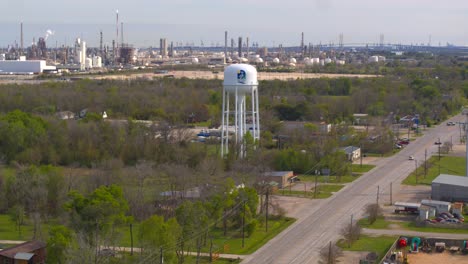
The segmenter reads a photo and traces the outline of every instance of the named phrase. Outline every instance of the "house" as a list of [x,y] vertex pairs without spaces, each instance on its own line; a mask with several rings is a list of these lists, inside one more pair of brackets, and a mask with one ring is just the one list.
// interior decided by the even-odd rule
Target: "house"
[[315,122],[295,121],[282,121],[281,123],[284,131],[291,132],[298,130],[303,130],[307,127],[312,133],[317,134],[327,134],[331,132],[331,128],[332,128],[331,124],[324,122]]
[[348,161],[352,161],[351,162],[360,158],[361,156],[361,150],[359,147],[353,146],[349,146],[341,148],[345,153]]
[[431,193],[432,199],[450,202],[455,202],[453,201],[462,202],[468,202],[468,177],[461,176],[457,176],[445,174],[442,174],[432,181],[431,188]]
[[261,181],[270,182],[275,182],[278,184],[278,188],[283,188],[290,185],[294,177],[295,177],[293,171],[274,171],[272,172],[265,172],[260,178]]
[[28,241],[23,243],[0,251],[0,264],[46,264],[46,243],[38,241]]
[[75,117],[75,113],[74,113],[70,111],[61,111],[56,114],[59,119],[63,120],[74,119]]

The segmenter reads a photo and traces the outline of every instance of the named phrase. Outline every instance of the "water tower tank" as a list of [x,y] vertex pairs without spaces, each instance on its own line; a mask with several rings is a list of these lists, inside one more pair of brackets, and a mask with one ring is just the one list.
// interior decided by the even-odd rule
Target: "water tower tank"
[[235,132],[232,139],[240,148],[236,148],[238,157],[245,157],[246,153],[245,143],[243,139],[245,134],[250,133],[255,141],[260,139],[260,133],[258,91],[257,70],[253,66],[246,64],[234,64],[225,68],[224,74],[223,91],[221,138],[221,157],[229,152],[229,142],[232,132]]
[[235,92],[237,88],[238,93],[240,92],[244,93],[252,91],[252,85],[258,85],[257,72],[256,68],[250,65],[246,64],[234,64],[227,67],[224,72],[224,82],[223,84],[227,92]]

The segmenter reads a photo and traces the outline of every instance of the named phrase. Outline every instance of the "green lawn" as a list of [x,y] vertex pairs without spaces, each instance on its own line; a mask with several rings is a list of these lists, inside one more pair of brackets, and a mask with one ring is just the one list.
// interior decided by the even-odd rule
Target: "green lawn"
[[[463,176],[465,173],[465,157],[441,156],[441,160],[439,162],[438,156],[433,156],[427,161],[427,165],[428,169],[426,177],[424,177],[424,162],[420,161],[418,164],[418,168],[413,171],[402,183],[408,185],[431,185],[432,181],[440,174],[446,174],[456,175]],[[440,165],[440,173],[439,172],[439,163]],[[418,176],[416,180],[416,175]]]
[[[0,240],[29,240],[33,238],[33,225],[28,223],[21,227],[21,234],[15,227],[15,223],[11,220],[9,215],[1,214],[0,217]],[[43,239],[47,237],[48,233],[48,225],[43,223],[41,227],[41,231],[37,235],[38,237]]]
[[355,173],[365,173],[369,171],[375,167],[375,165],[365,164],[362,165],[362,166],[359,164],[353,164],[352,167],[352,172]]
[[321,176],[309,175],[300,175],[299,178],[301,181],[310,182],[315,182],[317,176],[317,182],[320,183],[329,183],[338,184],[349,183],[357,179],[362,175],[358,174],[354,176],[346,175],[348,176],[327,176],[319,175]]
[[346,251],[369,251],[374,252],[379,255],[378,260],[382,259],[398,237],[396,236],[384,236],[372,237],[364,235],[361,235],[359,240],[355,241],[349,248],[347,242],[343,240],[338,241],[337,244],[339,247]]
[[[213,230],[212,235],[214,236],[213,243],[213,251],[218,251],[219,253],[234,254],[250,254],[254,252],[293,223],[294,223],[295,219],[289,218],[283,218],[285,219],[274,220],[270,220],[268,226],[268,232],[265,232],[265,227],[259,224],[257,230],[249,237],[245,239],[245,244],[243,249],[242,246],[242,239],[241,235],[240,230],[236,232],[233,231],[229,233],[227,237],[223,236],[223,231],[219,229]],[[210,248],[206,247],[202,250],[205,252],[208,252]],[[225,246],[223,245],[227,245],[228,250],[224,251]]]
[[358,221],[359,225],[364,228],[381,229],[387,229],[390,223],[383,218],[385,217],[378,217],[376,221],[371,225],[369,223],[367,218],[363,218]]
[[[336,192],[340,191],[344,186],[345,185],[329,184],[323,184],[317,186],[317,191],[316,196],[315,198],[320,199],[324,199],[330,197]],[[314,198],[314,188],[311,189],[311,190],[304,193],[304,191],[289,191],[286,187],[286,189],[279,190],[276,194],[279,195],[288,196],[301,197],[310,198]]]
[[[219,253],[236,254],[248,254],[252,253],[293,223],[296,219],[288,218],[282,219],[269,220],[269,228],[267,233],[264,226],[260,224],[255,232],[251,236],[245,238],[245,245],[242,249],[242,239],[240,230],[230,231],[227,236],[223,236],[223,232],[219,229],[215,229],[210,233],[213,237],[213,252],[219,250]],[[118,245],[128,247],[132,244],[131,243],[129,228],[128,226],[119,228],[121,236]],[[134,247],[139,247],[138,240],[138,232],[139,224],[133,224],[133,229]],[[229,245],[229,250],[225,253],[224,248],[225,243]],[[209,248],[208,246],[202,249],[203,252],[209,252]]]

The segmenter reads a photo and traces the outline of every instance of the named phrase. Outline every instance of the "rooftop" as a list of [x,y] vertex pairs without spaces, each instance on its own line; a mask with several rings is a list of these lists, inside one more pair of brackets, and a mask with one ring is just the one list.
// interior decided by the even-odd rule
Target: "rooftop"
[[271,172],[266,172],[265,171],[264,176],[267,176],[282,177],[288,174],[293,174],[293,171],[273,171]]
[[28,241],[21,244],[19,244],[13,247],[7,248],[3,250],[0,251],[0,256],[2,256],[13,259],[17,253],[28,253],[32,252],[41,248],[45,248],[46,244],[42,242],[38,241]]
[[451,205],[451,203],[449,202],[434,200],[423,200],[422,199],[421,204],[428,205]]
[[457,186],[468,187],[468,177],[461,176],[457,176],[445,174],[440,174],[437,178],[432,181],[432,184],[436,183],[437,184],[455,185]]

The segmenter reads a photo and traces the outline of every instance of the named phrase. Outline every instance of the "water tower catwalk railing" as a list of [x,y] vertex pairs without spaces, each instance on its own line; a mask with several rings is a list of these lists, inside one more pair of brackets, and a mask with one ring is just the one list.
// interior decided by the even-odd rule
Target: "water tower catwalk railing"
[[[254,141],[258,141],[260,137],[259,108],[258,83],[256,70],[253,66],[244,64],[234,64],[225,69],[224,76],[222,115],[221,140],[221,157],[229,153],[230,142],[229,141],[232,131],[234,135],[233,142],[230,143],[238,149],[238,156],[242,158],[246,156],[246,149],[244,137],[249,131]],[[251,105],[248,110],[247,96],[250,95]],[[234,102],[230,101],[233,96]],[[231,123],[233,118],[234,123]]]

